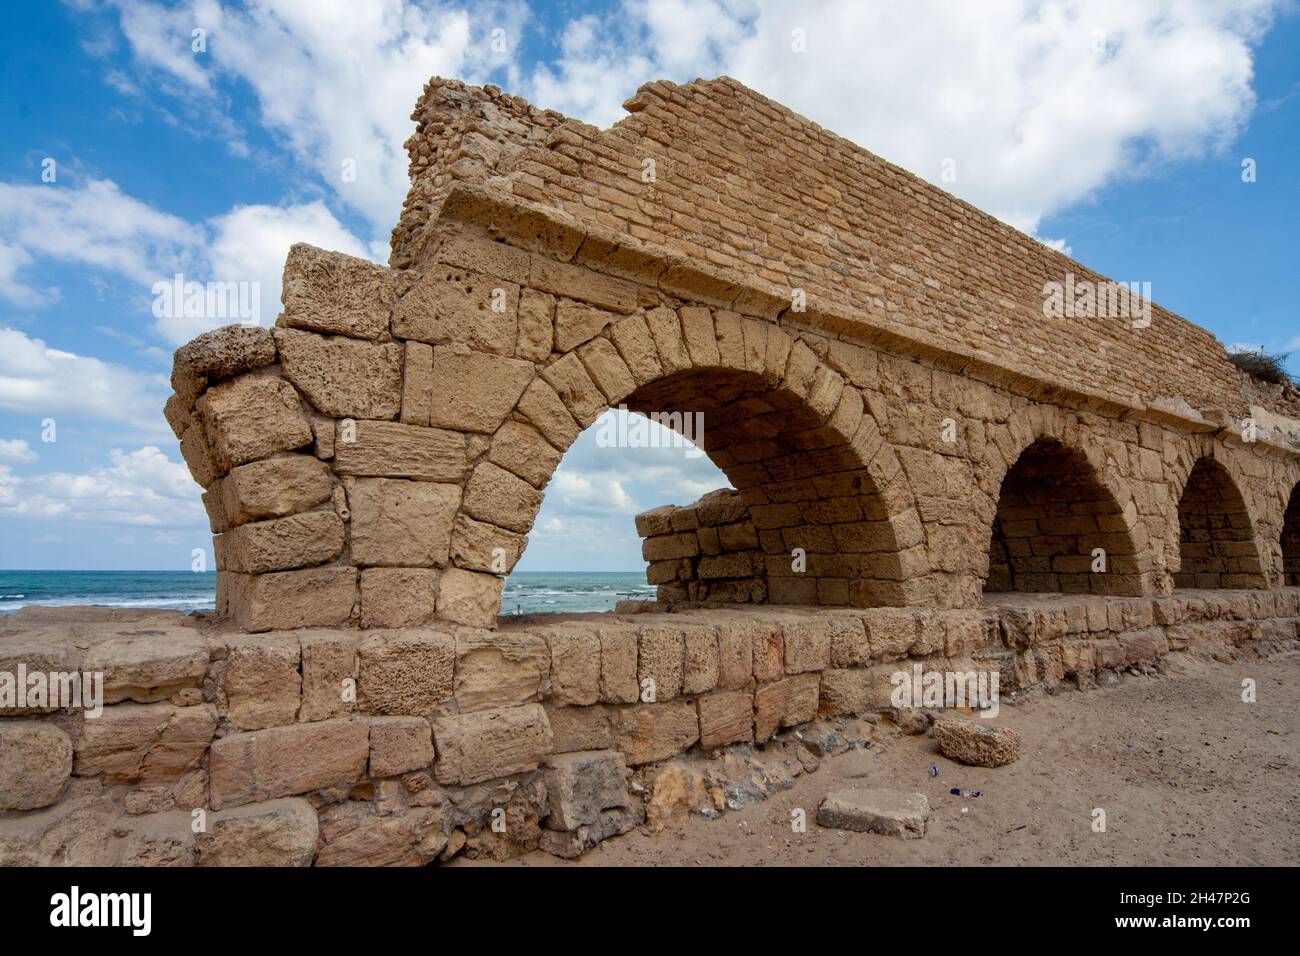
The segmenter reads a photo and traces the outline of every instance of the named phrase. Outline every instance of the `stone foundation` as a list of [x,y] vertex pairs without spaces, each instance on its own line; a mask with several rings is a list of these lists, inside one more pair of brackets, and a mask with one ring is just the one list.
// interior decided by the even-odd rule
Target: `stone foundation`
[[891,677],[919,663],[927,670],[998,673],[1002,694],[1066,682],[1083,689],[1122,669],[1152,664],[1169,651],[1295,648],[1300,620],[1300,588],[1269,591],[1199,591],[1158,598],[1002,596],[979,610],[734,608],[501,620],[501,628],[306,629],[258,634],[233,633],[206,619],[167,613],[30,607],[0,622],[0,674],[89,672],[102,675],[105,705],[99,717],[32,699],[0,718],[0,863],[15,865],[422,865],[466,853],[503,857],[539,848],[567,858],[658,815],[653,796],[663,760],[724,748],[754,748],[755,760],[798,762],[811,721],[893,712]]

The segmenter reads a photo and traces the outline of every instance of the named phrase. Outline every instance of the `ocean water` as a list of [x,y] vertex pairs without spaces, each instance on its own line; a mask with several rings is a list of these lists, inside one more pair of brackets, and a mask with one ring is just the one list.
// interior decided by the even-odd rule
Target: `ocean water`
[[[214,609],[216,572],[198,573],[182,571],[0,571],[0,614],[10,613],[28,604],[51,605],[89,604],[116,607],[178,609],[185,612]],[[644,571],[634,572],[517,572],[508,577],[502,599],[502,614],[586,612],[611,610],[619,599],[653,599],[655,588],[646,584]]]

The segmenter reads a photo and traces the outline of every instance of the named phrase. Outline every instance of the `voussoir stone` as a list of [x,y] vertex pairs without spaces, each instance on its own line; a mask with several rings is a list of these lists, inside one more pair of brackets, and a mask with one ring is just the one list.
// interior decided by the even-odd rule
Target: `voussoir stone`
[[433,378],[437,385],[437,396],[432,405],[430,420],[435,427],[490,434],[496,431],[519,400],[535,373],[533,363],[451,346],[436,346],[434,352]]
[[493,574],[476,572],[454,567],[446,570],[439,581],[438,606],[438,616],[454,623],[483,628],[491,628],[495,626],[505,579]]
[[277,329],[275,335],[284,375],[318,411],[329,417],[391,420],[397,417],[401,405],[403,348],[397,343],[375,343],[339,336],[329,337],[291,329]]

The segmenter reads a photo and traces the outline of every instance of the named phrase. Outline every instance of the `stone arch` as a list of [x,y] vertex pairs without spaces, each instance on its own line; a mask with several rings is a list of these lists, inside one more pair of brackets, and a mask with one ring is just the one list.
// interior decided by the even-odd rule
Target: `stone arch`
[[1175,491],[1177,495],[1178,560],[1173,576],[1175,586],[1181,588],[1267,588],[1253,519],[1237,478],[1225,462],[1212,454],[1200,454]]
[[[608,408],[623,406],[636,413],[665,415],[664,423],[694,440],[735,486],[756,532],[755,577],[763,579],[763,597],[768,603],[866,606],[907,604],[923,591],[928,569],[920,520],[893,449],[883,438],[858,389],[777,324],[687,305],[677,310],[661,307],[615,319],[541,368],[470,473],[456,527],[483,540],[504,528],[497,546],[505,545],[510,556],[507,568],[487,566],[488,547],[458,547],[453,535],[452,561],[469,571],[508,571],[523,553],[526,533],[541,506],[544,490],[564,451]],[[806,573],[791,570],[793,548],[805,549]],[[703,433],[695,430],[684,414],[703,415]]]
[[1297,482],[1292,489],[1283,517],[1280,541],[1282,568],[1282,586],[1300,586],[1300,482]]
[[[1146,533],[1126,484],[1106,469],[1098,452],[1085,441],[1076,421],[1063,422],[1057,412],[1030,407],[1012,415],[1007,428],[1012,440],[1000,448],[992,447],[982,466],[978,484],[989,493],[976,497],[980,529],[970,539],[988,543],[979,571],[984,591],[1064,592],[1138,596],[1148,592],[1150,572]],[[1104,572],[1094,571],[1097,547],[1104,551]]]

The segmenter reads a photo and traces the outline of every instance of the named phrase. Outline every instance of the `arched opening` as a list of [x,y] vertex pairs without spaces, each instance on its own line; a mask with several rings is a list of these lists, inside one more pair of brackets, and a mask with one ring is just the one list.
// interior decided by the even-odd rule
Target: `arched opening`
[[[588,354],[590,373],[604,394],[604,406],[631,413],[622,420],[652,419],[700,449],[732,485],[699,497],[699,489],[667,498],[679,506],[652,509],[636,519],[648,582],[656,586],[659,600],[669,604],[754,603],[864,607],[907,604],[911,588],[926,572],[920,524],[901,485],[879,485],[872,471],[888,451],[856,388],[801,346],[797,364],[807,367],[802,377],[738,367],[716,361],[640,372],[641,382],[610,374]],[[608,428],[616,419],[595,408],[574,417],[590,429]],[[622,443],[628,436],[613,434],[600,443]],[[530,507],[535,515],[543,500],[539,492]],[[467,503],[475,508],[472,479]]]
[[1173,576],[1176,588],[1266,588],[1250,518],[1243,498],[1227,470],[1221,463],[1209,458],[1201,458],[1195,464],[1185,486],[1178,506],[1179,528],[1179,565]]
[[[887,508],[853,440],[863,413],[861,395],[841,385],[807,399],[752,372],[713,368],[681,372],[644,384],[625,399],[627,407],[683,434],[704,451],[729,480],[736,493],[712,494],[677,514],[668,528],[645,536],[644,554],[661,599],[671,603],[706,601],[788,604],[865,606],[902,603],[904,578],[897,539]],[[731,535],[731,542],[713,541],[715,531]]]
[[989,543],[989,569],[984,592],[1051,592],[1138,595],[1142,593],[1134,545],[1120,506],[1083,455],[1052,438],[1041,438],[1025,449],[1003,479]]
[[1282,570],[1284,586],[1300,586],[1300,482],[1292,490],[1284,516],[1281,537]]

